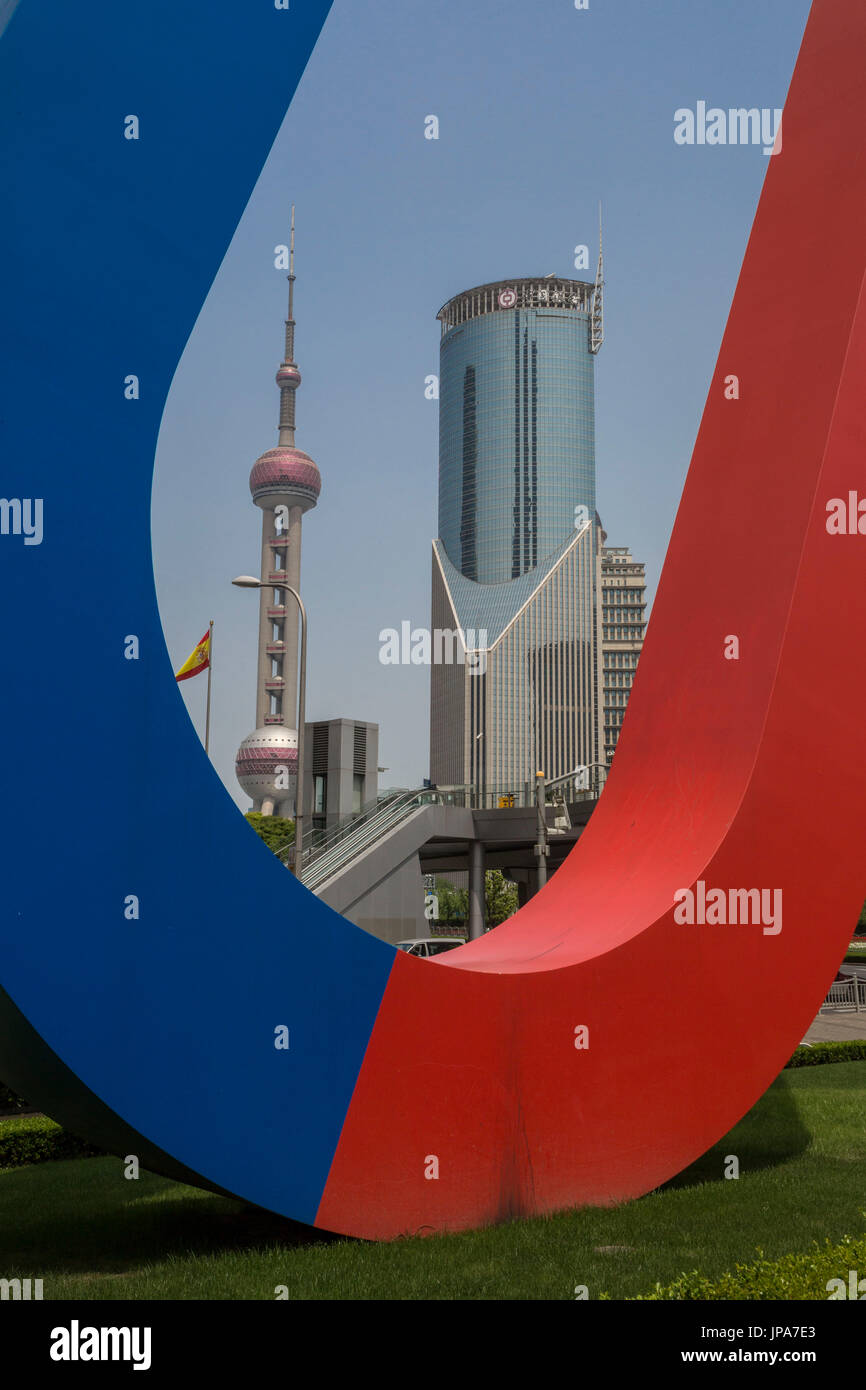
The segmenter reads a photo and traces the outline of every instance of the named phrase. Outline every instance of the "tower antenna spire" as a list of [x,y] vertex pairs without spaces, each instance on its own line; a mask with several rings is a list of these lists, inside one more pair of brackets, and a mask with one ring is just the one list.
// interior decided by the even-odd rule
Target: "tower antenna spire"
[[301,379],[294,357],[295,322],[293,305],[295,276],[294,268],[295,230],[295,206],[292,205],[291,213],[288,279],[289,283],[288,316],[285,326],[285,356],[277,374],[277,382],[281,392],[279,427],[279,445],[293,447],[295,440],[295,394]]
[[289,262],[289,272],[288,276],[289,286],[288,315],[286,323],[286,363],[294,363],[294,331],[295,325],[293,309],[293,301],[295,276],[294,268],[295,232],[295,205],[292,205],[291,212]]
[[599,254],[597,272],[592,299],[591,328],[591,345],[590,349],[593,355],[597,355],[604,343],[604,324],[603,301],[604,278],[602,205],[599,201]]

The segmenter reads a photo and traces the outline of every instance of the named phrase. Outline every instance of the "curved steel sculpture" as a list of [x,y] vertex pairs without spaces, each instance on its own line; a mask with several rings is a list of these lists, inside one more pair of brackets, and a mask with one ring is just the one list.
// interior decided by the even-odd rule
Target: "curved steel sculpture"
[[[3,698],[22,736],[7,748],[7,777],[24,786],[37,729],[34,619],[59,560],[73,592],[54,592],[67,629],[54,627],[69,676],[61,770],[81,798],[79,826],[43,855],[28,823],[10,822],[0,958],[0,1076],[69,1126],[151,1167],[331,1230],[375,1238],[464,1227],[641,1195],[675,1174],[720,1138],[764,1092],[808,1027],[839,961],[866,888],[861,829],[866,815],[866,731],[859,704],[864,681],[866,498],[866,306],[866,170],[859,149],[865,114],[866,11],[859,0],[815,0],[785,110],[783,148],[771,161],[686,484],[611,778],[585,835],[547,888],[494,934],[430,963],[407,957],[356,930],[303,891],[243,827],[202,756],[176,696],[151,589],[105,596],[84,625],[74,596],[112,559],[112,524],[74,545],[88,510],[50,449],[39,453],[47,507],[66,520],[52,547],[13,555],[17,597],[5,642],[17,666]],[[109,411],[130,462],[123,514],[145,529],[151,452],[168,378],[161,362],[188,331],[202,285],[143,233],[139,280],[119,309],[130,356],[157,382],[151,405]],[[92,427],[96,370],[102,395],[124,367],[109,344],[89,343],[85,361],[70,360],[64,390],[80,388],[69,429]],[[137,731],[131,784],[95,836],[99,768],[117,773],[115,734]],[[32,428],[33,358],[27,339],[13,368],[11,427],[23,452]],[[252,172],[230,153],[209,252],[224,244]],[[0,61],[43,36],[25,0],[0,44]],[[79,249],[108,259],[128,188],[107,189],[99,246]],[[212,6],[214,52],[237,58],[231,5]],[[260,148],[280,106],[266,97],[241,134]],[[111,450],[91,443],[93,487],[116,475],[116,435]],[[184,767],[183,788],[169,794],[150,764],[169,754]],[[248,41],[266,66],[279,60],[257,16]],[[71,311],[93,301],[88,267],[81,283],[62,287]],[[94,687],[123,700],[122,720],[93,710]],[[199,208],[178,178],[176,216],[192,225]],[[26,309],[25,287],[7,283],[14,328]],[[12,152],[13,177],[35,153],[26,133]],[[260,73],[240,63],[238,82],[266,92]],[[166,179],[143,147],[140,178]],[[139,635],[139,658],[124,659],[123,635]],[[172,333],[152,326],[163,299]],[[148,551],[130,537],[139,575]],[[327,6],[310,19],[310,44]]]

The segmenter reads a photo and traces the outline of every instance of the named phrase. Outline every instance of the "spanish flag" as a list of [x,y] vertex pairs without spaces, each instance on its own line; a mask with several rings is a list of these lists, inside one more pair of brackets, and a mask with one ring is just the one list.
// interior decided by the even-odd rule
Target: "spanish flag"
[[176,674],[176,681],[186,680],[202,672],[210,666],[210,654],[211,634],[209,630],[195,648],[187,660]]

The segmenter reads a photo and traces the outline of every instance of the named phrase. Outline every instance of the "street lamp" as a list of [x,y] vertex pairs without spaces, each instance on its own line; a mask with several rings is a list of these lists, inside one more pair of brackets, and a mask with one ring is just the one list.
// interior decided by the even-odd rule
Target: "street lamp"
[[268,579],[267,583],[253,576],[243,575],[233,579],[232,584],[238,587],[252,589],[272,588],[291,594],[297,603],[300,617],[300,659],[298,701],[297,759],[295,816],[294,873],[299,882],[302,878],[303,858],[303,803],[304,771],[304,735],[306,679],[307,618],[305,607],[298,592],[289,585]]
[[606,771],[610,768],[608,763],[600,762],[587,765],[581,765],[571,772],[546,782],[546,790],[574,781],[578,784],[585,772],[587,775],[585,787],[578,785],[576,790],[586,790],[591,791],[589,774],[594,769],[602,769]]
[[537,843],[534,847],[534,853],[538,861],[537,866],[537,886],[539,890],[545,886],[547,881],[547,857],[550,851],[547,839],[547,830],[545,806],[545,773],[539,770],[536,774]]

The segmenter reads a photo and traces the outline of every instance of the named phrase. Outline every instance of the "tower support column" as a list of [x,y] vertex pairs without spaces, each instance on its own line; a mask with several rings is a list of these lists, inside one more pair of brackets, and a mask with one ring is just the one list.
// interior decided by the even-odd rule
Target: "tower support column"
[[482,841],[472,841],[470,845],[469,876],[468,896],[469,900],[469,939],[474,940],[484,935],[485,915],[485,847]]
[[[289,727],[295,728],[297,712],[299,619],[296,605],[291,600],[287,605],[286,618],[283,628],[285,649],[282,668],[285,683],[282,702],[283,722]],[[289,509],[288,542],[286,557],[286,583],[300,593],[302,517],[304,512],[300,506],[293,506]]]
[[[256,727],[263,727],[270,710],[270,697],[264,684],[271,674],[271,659],[266,650],[267,645],[271,642],[273,622],[267,615],[267,611],[274,603],[273,590],[269,587],[263,587],[260,592],[260,616],[258,654]],[[274,523],[274,513],[264,509],[262,515],[261,579],[265,586],[273,564],[272,553],[269,542],[273,533]]]

